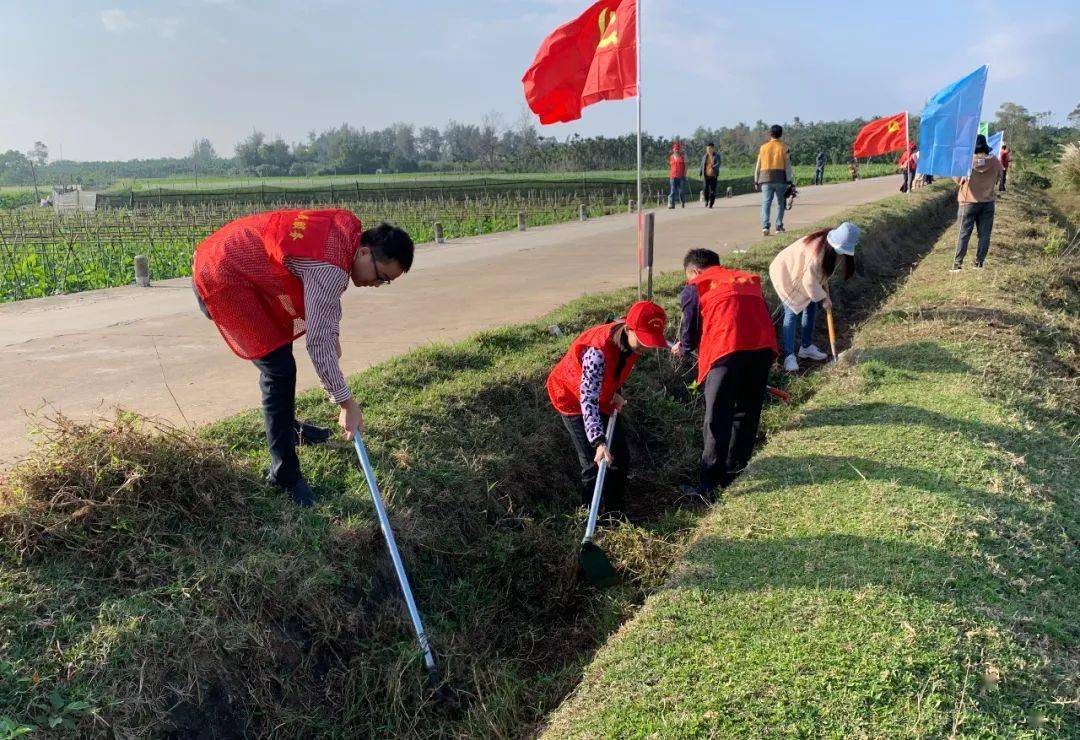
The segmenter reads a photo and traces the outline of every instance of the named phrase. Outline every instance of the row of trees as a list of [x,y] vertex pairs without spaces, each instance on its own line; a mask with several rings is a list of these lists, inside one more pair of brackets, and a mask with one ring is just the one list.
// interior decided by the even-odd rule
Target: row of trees
[[[202,175],[308,176],[330,174],[437,171],[500,171],[521,172],[626,170],[635,167],[636,148],[634,135],[585,137],[574,134],[563,139],[540,134],[527,111],[513,125],[505,126],[497,114],[488,114],[478,125],[451,121],[442,128],[397,123],[380,130],[357,129],[347,124],[318,133],[312,131],[304,142],[291,144],[256,130],[236,145],[234,158],[220,157],[206,138],[195,143],[189,157],[134,160],[123,162],[48,162],[48,148],[40,141],[27,153],[10,150],[0,155],[0,184],[75,183],[101,187],[118,179]],[[1054,157],[1064,142],[1077,139],[1080,128],[1080,103],[1067,118],[1072,127],[1049,125],[1050,112],[1035,113],[1012,102],[1003,104],[996,113],[995,128],[1006,130],[1006,138],[1016,153],[1036,158]],[[803,123],[798,117],[785,126],[785,138],[796,164],[810,164],[821,150],[832,163],[847,162],[855,135],[868,119]],[[703,151],[706,141],[714,141],[729,166],[752,165],[759,145],[767,138],[768,123],[759,120],[751,126],[746,124],[711,129],[699,126],[689,137],[678,137],[694,154]],[[648,168],[664,168],[673,138],[648,136],[643,138],[643,154]],[[912,138],[917,136],[918,118],[912,117]]]

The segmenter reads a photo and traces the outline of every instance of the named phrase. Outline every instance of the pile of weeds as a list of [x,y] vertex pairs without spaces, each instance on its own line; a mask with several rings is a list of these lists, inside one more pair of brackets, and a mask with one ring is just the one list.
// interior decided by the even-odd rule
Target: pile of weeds
[[[702,510],[677,499],[676,483],[692,478],[700,443],[700,397],[690,385],[695,372],[666,356],[643,358],[629,385],[628,432],[635,459],[625,519],[604,519],[600,541],[622,573],[621,585],[602,592],[586,587],[577,577],[577,553],[586,513],[579,507],[576,457],[544,390],[545,375],[576,333],[625,310],[634,297],[626,290],[581,299],[531,324],[484,332],[453,345],[429,345],[349,379],[367,419],[366,440],[419,603],[446,677],[465,704],[451,717],[425,693],[419,657],[369,497],[351,446],[341,441],[300,449],[304,473],[322,499],[313,510],[298,510],[260,480],[265,453],[259,414],[244,413],[189,436],[123,414],[112,424],[89,428],[61,421],[50,443],[0,484],[0,723],[47,728],[57,719],[85,734],[204,736],[518,736],[527,734],[575,686],[596,647],[633,613],[676,563]],[[865,228],[863,275],[834,289],[847,321],[859,320],[884,293],[878,281],[896,279],[925,248],[924,234],[944,225],[951,195],[944,189],[865,206],[847,215]],[[316,392],[299,399],[299,416],[331,427],[333,410]],[[762,272],[785,241],[773,238],[733,262]],[[677,317],[678,275],[661,277],[656,298]],[[770,405],[765,429],[776,429],[786,411]],[[800,379],[795,390],[808,396],[812,380]]]

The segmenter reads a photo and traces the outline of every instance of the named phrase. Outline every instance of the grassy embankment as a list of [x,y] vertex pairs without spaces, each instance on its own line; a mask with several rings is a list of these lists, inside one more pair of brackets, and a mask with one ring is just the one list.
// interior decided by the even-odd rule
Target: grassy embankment
[[1001,201],[986,270],[948,274],[956,236],[950,228],[905,284],[855,337],[854,363],[824,378],[818,392],[783,431],[772,435],[747,474],[703,521],[677,573],[599,653],[575,696],[552,715],[549,737],[710,736],[980,737],[1079,737],[1080,731],[1080,467],[1078,463],[1080,340],[1080,254],[1061,255],[1067,235],[1042,192],[1012,192]]
[[[572,450],[542,388],[547,370],[570,340],[549,336],[545,327],[558,323],[569,336],[630,304],[632,292],[621,291],[576,301],[535,323],[482,333],[459,344],[426,348],[359,374],[349,381],[367,411],[369,445],[428,626],[448,678],[468,699],[465,713],[448,719],[422,697],[422,671],[369,499],[350,447],[340,443],[301,450],[304,470],[323,500],[313,511],[299,511],[260,483],[263,453],[259,417],[251,412],[218,424],[198,435],[156,431],[132,417],[97,431],[63,423],[52,431],[54,441],[0,486],[0,723],[140,737],[156,732],[282,735],[525,735],[572,689],[594,651],[666,577],[701,512],[674,504],[674,484],[691,476],[699,445],[700,401],[686,386],[690,375],[667,359],[643,359],[630,384],[632,445],[637,452],[630,523],[605,522],[601,541],[623,572],[623,585],[597,593],[576,580],[576,558],[584,512],[578,507]],[[836,289],[838,304],[855,313],[868,311],[948,222],[950,192],[939,190],[862,207],[851,214],[866,228],[865,275]],[[761,272],[784,242],[772,238],[732,261]],[[301,400],[300,415],[329,424],[332,412],[316,393]],[[673,274],[660,280],[659,298],[673,311],[680,281]],[[766,429],[778,429],[791,409],[768,408]],[[817,382],[808,377],[791,384],[798,399]]]

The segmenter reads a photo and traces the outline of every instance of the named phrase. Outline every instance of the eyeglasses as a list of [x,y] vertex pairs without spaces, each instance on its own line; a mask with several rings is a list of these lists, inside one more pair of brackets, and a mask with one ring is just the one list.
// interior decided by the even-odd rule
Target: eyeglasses
[[376,287],[388,285],[393,281],[384,275],[383,275],[379,269],[377,260],[372,252],[372,261],[376,279],[374,286]]

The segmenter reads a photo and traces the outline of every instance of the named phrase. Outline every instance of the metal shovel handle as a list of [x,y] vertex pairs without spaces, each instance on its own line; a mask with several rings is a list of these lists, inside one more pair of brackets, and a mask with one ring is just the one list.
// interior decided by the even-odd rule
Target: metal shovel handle
[[425,664],[429,672],[436,671],[435,659],[429,644],[420,614],[417,608],[409,582],[395,539],[366,448],[358,430],[353,434],[353,442],[373,500],[384,536],[409,613],[416,636],[424,657]]
[[[584,544],[592,541],[594,536],[605,478],[608,466],[606,460],[602,460],[599,464],[597,477],[593,493],[585,536],[582,542]],[[618,409],[613,409],[609,417],[606,433],[606,439],[609,448],[613,439]]]

